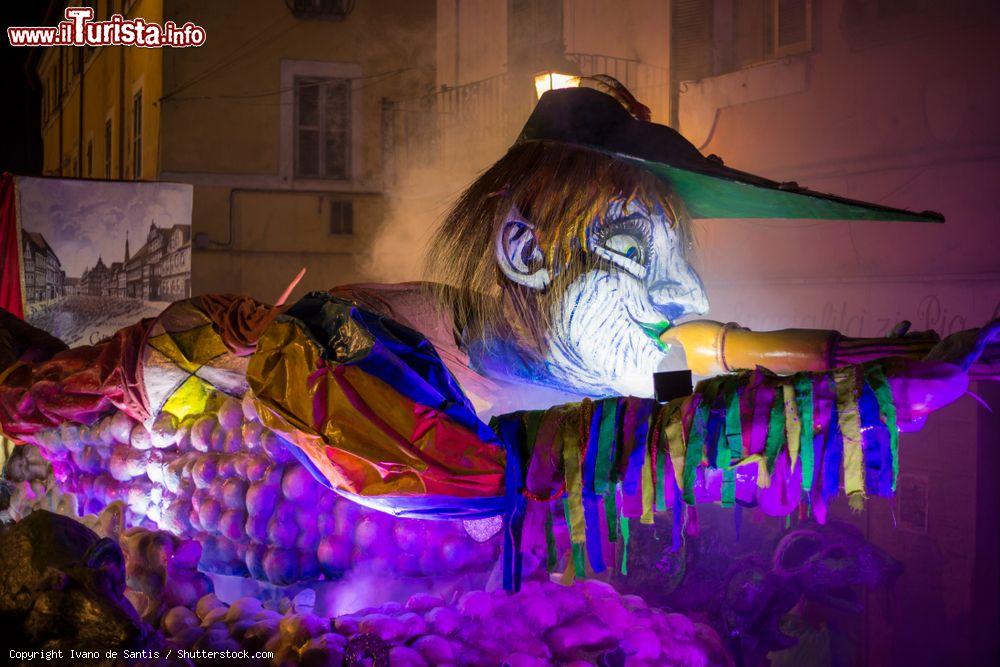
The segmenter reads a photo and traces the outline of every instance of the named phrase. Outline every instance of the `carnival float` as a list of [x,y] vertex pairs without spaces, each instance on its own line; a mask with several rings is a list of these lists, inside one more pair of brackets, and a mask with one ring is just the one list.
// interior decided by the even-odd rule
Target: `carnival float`
[[[821,194],[729,168],[717,156],[704,156],[673,129],[650,122],[648,111],[619,86],[554,90],[543,95],[514,146],[461,195],[433,239],[427,283],[341,286],[273,306],[235,295],[204,295],[182,300],[94,345],[73,348],[7,314],[0,328],[0,425],[11,446],[5,469],[10,525],[0,537],[0,608],[21,645],[45,649],[116,648],[151,664],[201,662],[229,651],[261,664],[428,666],[432,665],[758,665],[780,652],[800,649],[793,619],[811,599],[857,608],[850,591],[891,582],[900,566],[848,525],[827,519],[827,506],[841,493],[858,509],[871,497],[894,495],[907,432],[965,394],[970,380],[997,379],[997,322],[943,338],[899,325],[890,338],[864,339],[818,330],[757,331],[704,319],[708,298],[687,256],[692,218],[769,218],[940,223],[943,218]],[[777,519],[743,523],[743,544],[712,538],[722,525],[752,514]]]

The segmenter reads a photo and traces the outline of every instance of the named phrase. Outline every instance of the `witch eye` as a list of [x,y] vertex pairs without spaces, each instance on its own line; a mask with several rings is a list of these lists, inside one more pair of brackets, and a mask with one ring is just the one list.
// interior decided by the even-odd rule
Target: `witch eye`
[[640,264],[643,262],[642,242],[637,238],[628,234],[619,234],[611,237],[603,244],[607,249],[627,259]]
[[630,233],[613,234],[598,242],[594,248],[594,254],[614,264],[640,279],[645,278],[647,272],[648,246],[646,242],[638,236]]

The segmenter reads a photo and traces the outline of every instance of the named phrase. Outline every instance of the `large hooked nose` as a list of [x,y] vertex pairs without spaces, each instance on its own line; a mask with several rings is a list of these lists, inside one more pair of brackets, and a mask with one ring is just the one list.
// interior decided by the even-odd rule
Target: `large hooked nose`
[[697,274],[692,271],[682,279],[667,278],[654,282],[649,288],[649,294],[655,306],[668,320],[673,321],[688,315],[703,315],[708,312],[709,304],[703,283]]

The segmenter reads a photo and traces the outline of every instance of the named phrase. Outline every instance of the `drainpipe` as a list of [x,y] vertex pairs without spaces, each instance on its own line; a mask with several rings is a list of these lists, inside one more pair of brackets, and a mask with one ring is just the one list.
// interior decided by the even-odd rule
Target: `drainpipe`
[[63,78],[64,76],[63,59],[61,52],[57,57],[58,58],[56,67],[57,73],[57,82],[58,114],[58,145],[59,149],[58,154],[58,176],[63,177],[63,166],[64,160],[63,153],[64,149],[63,130]]
[[79,96],[78,143],[78,165],[77,173],[80,178],[85,177],[83,172],[84,156],[84,85],[86,61],[86,56],[85,47],[81,46],[80,51]]
[[119,52],[119,101],[120,101],[118,113],[118,180],[124,180],[125,174],[124,168],[125,164],[125,106],[126,102],[125,97],[125,46],[118,46]]
[[460,6],[461,0],[455,0],[455,31],[454,48],[455,52],[454,59],[454,77],[455,75],[454,86],[460,85],[460,25]]

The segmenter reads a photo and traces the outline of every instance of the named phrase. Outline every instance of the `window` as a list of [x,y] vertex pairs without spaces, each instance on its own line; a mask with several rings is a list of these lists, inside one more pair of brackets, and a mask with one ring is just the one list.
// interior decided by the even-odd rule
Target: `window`
[[351,92],[349,79],[306,77],[294,77],[295,135],[294,160],[296,177],[347,180],[351,172]]
[[329,235],[353,235],[353,206],[351,201],[331,201]]
[[133,132],[132,143],[132,177],[137,180],[142,177],[142,91],[140,90],[135,93],[133,98],[132,121],[132,128]]
[[806,52],[812,49],[812,0],[735,0],[732,5],[732,20],[731,47],[726,43],[725,37],[717,37],[716,51],[721,54],[715,74],[721,74],[785,56]]
[[812,24],[812,0],[773,0],[772,10],[773,20],[772,32],[773,36],[773,52],[774,56],[780,56],[805,52],[811,50]]
[[92,139],[88,139],[86,151],[86,175],[89,177],[93,176],[93,143]]
[[104,130],[104,176],[107,180],[111,178],[112,160],[112,122],[110,118],[106,120]]

